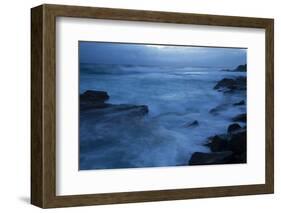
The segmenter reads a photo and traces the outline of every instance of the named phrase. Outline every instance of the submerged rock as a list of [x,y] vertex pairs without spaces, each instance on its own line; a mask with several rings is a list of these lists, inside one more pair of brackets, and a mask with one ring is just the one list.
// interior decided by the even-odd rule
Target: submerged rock
[[245,105],[245,101],[244,100],[240,100],[242,101],[232,104],[235,106]]
[[195,127],[199,126],[199,122],[196,120],[189,122],[185,124],[184,123],[184,127]]
[[93,121],[114,122],[118,122],[122,120],[124,121],[128,121],[133,119],[134,118],[138,117],[142,117],[148,113],[149,111],[148,107],[145,105],[138,105],[122,104],[116,105],[112,104],[108,104],[107,106],[100,108],[92,108],[85,111],[81,111],[80,116],[80,118],[88,119],[92,119]]
[[189,165],[205,165],[220,164],[224,164],[231,163],[233,158],[233,152],[229,151],[226,151],[222,152],[216,152],[208,153],[196,152],[194,153],[189,161]]
[[217,115],[221,112],[227,109],[227,104],[221,104],[223,105],[219,105],[209,110],[209,113],[213,115]]
[[233,118],[232,117],[232,121],[237,122],[247,122],[247,114],[245,113],[241,114],[240,114],[236,116]]
[[221,69],[221,71],[231,71],[231,69],[227,68],[223,68],[225,69]]
[[120,113],[118,114],[125,116],[123,115],[130,116],[142,116],[146,115],[149,111],[148,106],[144,105],[135,105],[125,104],[121,104],[119,105],[111,105],[111,114],[112,112],[116,113]]

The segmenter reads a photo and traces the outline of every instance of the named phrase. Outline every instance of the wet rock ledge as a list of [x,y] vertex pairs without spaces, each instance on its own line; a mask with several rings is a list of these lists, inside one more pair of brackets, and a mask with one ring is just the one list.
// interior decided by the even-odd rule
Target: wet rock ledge
[[108,119],[115,118],[126,118],[146,115],[149,111],[148,106],[144,105],[122,104],[112,104],[105,102],[110,99],[110,97],[107,92],[104,91],[88,90],[81,94],[80,95],[80,116],[87,115],[87,117],[104,118]]

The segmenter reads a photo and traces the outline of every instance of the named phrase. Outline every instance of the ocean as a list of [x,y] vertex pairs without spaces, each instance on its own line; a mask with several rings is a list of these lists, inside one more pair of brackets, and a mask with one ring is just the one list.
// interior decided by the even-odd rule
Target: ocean
[[[224,93],[213,89],[217,82],[224,78],[231,78],[239,76],[246,76],[246,72],[222,71],[222,68],[206,67],[183,67],[153,66],[118,65],[88,64],[80,64],[79,89],[81,94],[88,90],[106,91],[110,97],[107,103],[114,104],[123,104],[144,105],[148,106],[149,112],[145,116],[135,119],[126,118],[119,122],[104,118],[99,120],[88,117],[80,112],[79,143],[79,169],[106,169],[172,166],[186,166],[193,152],[211,152],[206,145],[208,137],[226,132],[232,118],[238,114],[246,113],[246,106],[233,106],[233,104],[246,99],[246,91],[237,91],[233,93]],[[216,113],[210,113],[211,109],[218,107]],[[189,125],[197,121],[197,125]]]

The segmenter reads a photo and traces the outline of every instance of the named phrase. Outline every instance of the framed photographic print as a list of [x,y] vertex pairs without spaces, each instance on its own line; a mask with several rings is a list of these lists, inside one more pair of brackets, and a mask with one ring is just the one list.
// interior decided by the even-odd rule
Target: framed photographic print
[[192,14],[56,5],[42,5],[31,9],[31,77],[32,87],[31,196],[31,204],[44,208],[170,200],[273,193],[274,189],[274,153],[273,149],[274,115],[274,19]]

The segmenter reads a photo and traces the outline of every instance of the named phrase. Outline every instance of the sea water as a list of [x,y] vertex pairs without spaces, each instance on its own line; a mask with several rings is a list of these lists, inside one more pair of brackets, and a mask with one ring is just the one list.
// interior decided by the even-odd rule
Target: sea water
[[[131,168],[187,165],[193,152],[211,152],[206,145],[209,136],[226,133],[228,127],[233,117],[246,111],[246,106],[234,106],[233,104],[246,99],[246,92],[224,93],[213,89],[217,82],[224,78],[231,78],[239,76],[246,76],[246,72],[221,71],[221,68],[207,67],[185,67],[114,65],[88,64],[80,64],[80,95],[87,90],[106,91],[110,97],[107,102],[111,104],[121,104],[148,105],[149,113],[139,120],[132,122],[123,122],[117,125],[104,121],[99,123],[80,120],[79,141],[80,145],[79,162],[80,169],[100,169]],[[214,115],[209,110],[221,105],[222,110]],[[187,125],[196,120],[200,125],[192,127]]]

